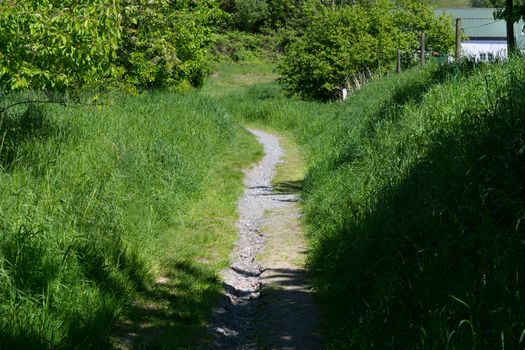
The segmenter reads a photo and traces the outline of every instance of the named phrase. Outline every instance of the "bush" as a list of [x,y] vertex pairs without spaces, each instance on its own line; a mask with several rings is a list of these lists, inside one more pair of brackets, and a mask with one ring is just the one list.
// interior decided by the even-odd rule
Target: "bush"
[[264,23],[267,18],[269,14],[269,8],[268,4],[266,0],[235,0],[235,10],[233,18],[236,25],[239,29],[253,32],[257,32],[260,26]]
[[208,45],[211,33],[210,25],[217,10],[213,2],[196,2],[186,1],[174,3],[166,0],[152,2],[148,1],[134,1],[122,0],[121,10],[122,18],[122,43],[118,54],[117,65],[123,68],[124,83],[133,88],[143,89],[179,86],[201,86],[208,71],[207,60]]
[[346,5],[334,10],[322,6],[312,13],[309,24],[305,30],[285,51],[285,57],[278,69],[281,76],[280,81],[287,92],[309,99],[329,100],[338,97],[341,89],[349,86],[351,81],[359,74],[381,74],[392,69],[395,65],[397,48],[401,50],[405,59],[405,65],[409,65],[414,52],[418,47],[419,32],[426,31],[428,39],[426,49],[447,52],[453,43],[453,32],[449,22],[445,17],[435,20],[430,6],[411,0],[377,0],[368,5]]
[[213,42],[211,46],[211,54],[217,61],[250,62],[255,62],[275,60],[279,54],[278,37],[261,34],[255,34],[236,31],[228,31],[221,34],[215,34],[213,37]]
[[213,0],[196,2],[188,0],[175,2],[166,0],[154,1],[138,0],[101,1],[89,4],[76,1],[33,0],[0,2],[0,88],[5,92],[30,89],[48,92],[76,93],[85,88],[96,91],[104,89],[108,83],[115,83],[131,90],[164,87],[200,86],[208,71],[207,55],[212,23],[218,19],[220,12]]

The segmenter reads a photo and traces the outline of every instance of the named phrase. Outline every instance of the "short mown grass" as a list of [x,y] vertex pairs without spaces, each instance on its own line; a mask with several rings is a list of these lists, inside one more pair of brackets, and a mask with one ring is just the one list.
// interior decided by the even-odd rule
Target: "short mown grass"
[[[242,169],[260,154],[258,146],[222,108],[209,99],[193,94],[181,95],[164,91],[137,97],[112,96],[102,107],[67,108],[53,105],[14,109],[0,121],[0,348],[106,348],[111,346],[111,333],[119,319],[132,330],[133,324],[151,328],[139,342],[154,343],[158,340],[154,328],[160,326],[180,335],[175,346],[186,346],[203,334],[205,321],[221,287],[216,273],[225,265],[234,239],[235,205],[242,188]],[[151,323],[140,318],[144,311],[149,314]]]
[[[276,82],[257,83],[218,97],[222,105],[239,120],[256,123],[292,133],[306,151],[307,172],[303,188],[303,203],[310,242],[309,266],[315,275],[315,286],[325,317],[325,340],[327,348],[456,349],[522,348],[525,344],[525,306],[523,300],[525,265],[524,203],[525,153],[525,60],[518,58],[509,62],[490,65],[437,66],[433,65],[374,80],[343,103],[337,102],[323,104],[286,98]],[[252,73],[269,72],[265,66],[252,66]]]

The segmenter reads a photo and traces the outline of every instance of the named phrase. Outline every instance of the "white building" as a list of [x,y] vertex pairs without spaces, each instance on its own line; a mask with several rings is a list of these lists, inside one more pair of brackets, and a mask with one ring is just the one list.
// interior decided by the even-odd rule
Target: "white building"
[[[467,39],[462,42],[462,47],[463,55],[479,61],[490,61],[498,59],[503,59],[507,57],[506,24],[504,20],[495,20],[493,15],[496,9],[490,8],[476,8],[468,9],[449,8],[445,9],[436,9],[436,17],[444,13],[452,17],[454,28],[456,19],[461,18],[462,32],[466,35]],[[523,51],[525,48],[525,23],[521,20],[514,24],[514,31],[517,47]]]

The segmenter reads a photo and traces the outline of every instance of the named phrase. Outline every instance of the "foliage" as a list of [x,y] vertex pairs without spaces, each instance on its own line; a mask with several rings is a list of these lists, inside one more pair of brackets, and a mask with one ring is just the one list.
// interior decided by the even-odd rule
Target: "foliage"
[[290,93],[299,95],[305,98],[315,98],[326,100],[337,97],[337,91],[346,86],[359,73],[383,73],[390,70],[395,66],[397,49],[400,49],[405,59],[405,64],[410,64],[414,52],[419,47],[419,32],[425,32],[427,36],[427,50],[444,52],[448,52],[453,42],[453,31],[446,17],[435,19],[431,8],[422,2],[410,0],[377,0],[368,4],[346,5],[336,9],[321,7],[312,12],[304,35],[299,36],[286,50],[284,59],[278,68],[284,88]]
[[497,11],[495,13],[495,19],[504,19],[508,20],[512,22],[518,22],[521,18],[525,19],[525,2],[522,0],[515,0],[511,1],[512,5],[512,9],[507,7],[507,2],[502,0],[490,0],[493,6],[497,7]]
[[93,87],[100,83],[103,78],[116,76],[116,68],[110,63],[115,57],[120,37],[118,9],[114,0],[90,1],[74,1],[38,0],[24,1],[0,1],[0,88],[5,92],[17,91],[27,89],[58,92],[63,93],[67,90],[77,90],[87,85]]
[[266,21],[266,25],[274,29],[290,26],[290,22],[297,20],[301,15],[302,6],[306,1],[294,0],[268,0],[269,13]]
[[161,0],[153,2],[145,0],[122,0],[121,12],[123,20],[123,41],[119,51],[118,60],[118,65],[124,68],[124,80],[128,85],[142,89],[147,88],[191,85],[200,87],[207,72],[207,46],[209,42],[211,32],[210,25],[218,14],[214,1],[177,1]]
[[220,62],[225,61],[240,62],[244,63],[251,62],[274,61],[278,58],[279,46],[279,37],[276,33],[273,35],[249,33],[231,30],[220,34],[214,34],[212,38],[211,53],[215,60]]
[[430,4],[438,8],[465,8],[480,7],[482,8],[487,7],[491,7],[490,0],[429,0]]
[[72,1],[34,0],[30,1],[0,1],[0,85],[5,92],[28,89],[62,93],[79,91],[83,88],[99,89],[114,81],[128,89],[144,89],[158,87],[180,87],[201,85],[207,72],[207,50],[213,25],[221,20],[221,14],[214,0],[200,1],[136,0]]
[[253,32],[257,32],[259,28],[264,22],[267,18],[269,14],[269,8],[268,4],[266,0],[235,0],[235,5],[234,20],[236,25],[239,29]]
[[256,33],[261,33],[269,30],[273,30],[290,27],[295,27],[295,22],[303,20],[303,13],[306,9],[311,7],[317,1],[307,0],[249,0],[245,1],[239,0],[222,0],[219,7],[224,11],[229,14],[229,24],[228,29]]

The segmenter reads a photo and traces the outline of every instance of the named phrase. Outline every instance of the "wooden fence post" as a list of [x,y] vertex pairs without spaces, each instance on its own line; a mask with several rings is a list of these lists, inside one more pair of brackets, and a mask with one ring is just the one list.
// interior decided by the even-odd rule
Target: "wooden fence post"
[[458,64],[461,60],[461,19],[459,18],[457,19],[456,20],[456,34],[455,59]]
[[397,64],[396,71],[398,74],[401,73],[401,54],[400,49],[397,49]]
[[420,55],[420,64],[423,65],[425,64],[425,34],[423,31],[421,34]]
[[[514,33],[514,21],[508,18],[506,19],[507,53],[507,57],[510,57],[516,50],[516,41]],[[506,0],[505,3],[505,10],[510,16],[514,15],[513,10],[513,0]]]

